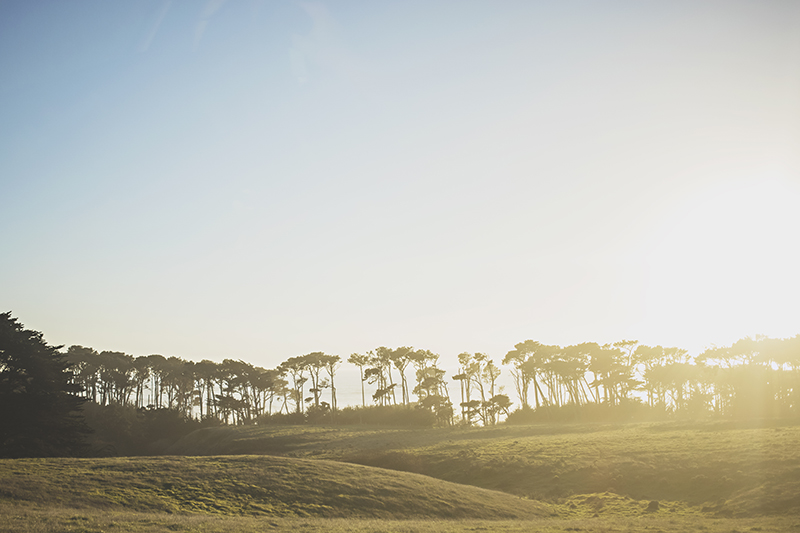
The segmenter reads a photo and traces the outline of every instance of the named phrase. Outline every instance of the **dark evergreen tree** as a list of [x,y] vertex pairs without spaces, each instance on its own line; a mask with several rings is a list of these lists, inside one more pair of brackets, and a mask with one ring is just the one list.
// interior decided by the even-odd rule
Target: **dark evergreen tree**
[[40,332],[27,330],[8,312],[0,314],[0,456],[4,457],[81,455],[87,451],[85,437],[90,431],[84,422],[81,409],[84,399],[77,396],[80,387],[74,384],[64,354],[59,352],[59,348],[46,344]]

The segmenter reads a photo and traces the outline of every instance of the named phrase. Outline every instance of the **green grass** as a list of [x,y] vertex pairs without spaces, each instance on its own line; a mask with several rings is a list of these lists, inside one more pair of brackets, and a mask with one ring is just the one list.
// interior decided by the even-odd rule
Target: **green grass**
[[699,531],[710,532],[800,531],[800,426],[788,424],[769,427],[675,423],[669,424],[544,426],[415,430],[315,426],[215,428],[201,430],[173,446],[173,452],[199,455],[89,459],[0,459],[0,532],[57,532],[276,531],[389,532],[459,531],[557,532]]
[[794,533],[800,529],[800,520],[784,517],[773,517],[754,519],[739,519],[674,516],[606,517],[575,519],[544,518],[533,520],[409,520],[318,518],[234,516],[193,514],[175,514],[58,508],[54,507],[41,508],[24,506],[0,505],[0,533],[167,533],[171,532],[252,533],[271,531],[350,533],[380,532],[407,533],[439,532],[446,533],[469,532],[546,533],[583,532],[587,533],[690,532],[717,533],[778,532]]
[[346,427],[267,427],[213,428],[199,431],[172,447],[178,453],[259,453],[336,460],[424,474],[449,481],[497,490],[528,498],[562,504],[575,495],[609,492],[641,501],[684,502],[708,513],[743,516],[790,514],[800,513],[800,426],[744,427],[728,424],[675,424],[662,423],[611,426],[587,425],[504,427],[476,429],[373,429]]
[[555,514],[551,506],[498,492],[455,484],[419,475],[340,463],[265,456],[232,456],[228,457],[154,457],[87,459],[32,459],[0,460],[0,502],[81,509],[122,510],[147,512],[294,517],[327,517],[400,519],[405,518],[446,519],[521,519]]

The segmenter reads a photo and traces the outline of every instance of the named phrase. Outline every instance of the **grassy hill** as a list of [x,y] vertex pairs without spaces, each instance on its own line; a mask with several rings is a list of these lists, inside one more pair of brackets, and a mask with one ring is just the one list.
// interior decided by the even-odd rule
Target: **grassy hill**
[[800,427],[793,425],[765,427],[660,424],[616,426],[547,426],[414,430],[307,426],[216,428],[202,430],[177,443],[171,452],[195,455],[179,456],[81,459],[0,459],[0,533],[80,532],[85,533],[163,533],[169,531],[315,531],[340,532],[505,531],[509,532],[616,531],[797,531],[800,527]]
[[579,495],[607,492],[635,500],[683,502],[719,516],[739,516],[797,514],[800,510],[800,425],[746,426],[722,423],[688,424],[663,423],[613,426],[596,425],[503,427],[474,429],[385,429],[342,427],[252,427],[203,429],[176,443],[171,452],[193,454],[265,454],[337,460],[429,475],[440,479],[487,488],[539,500],[565,504]]
[[131,533],[204,532],[249,533],[276,531],[343,533],[390,532],[396,533],[492,531],[514,533],[551,533],[577,530],[592,533],[651,531],[726,533],[733,531],[796,531],[800,526],[800,518],[781,516],[736,519],[706,515],[681,503],[663,502],[654,510],[650,502],[639,502],[609,492],[569,497],[560,504],[546,504],[479,488],[454,484],[419,475],[329,461],[263,456],[178,457],[170,456],[103,459],[0,459],[0,533]]
[[32,459],[0,460],[0,502],[64,508],[286,517],[333,517],[398,519],[528,519],[552,514],[553,510],[549,505],[475,487],[458,485],[424,476],[343,463],[263,456],[237,456],[233,457],[187,457],[72,459]]

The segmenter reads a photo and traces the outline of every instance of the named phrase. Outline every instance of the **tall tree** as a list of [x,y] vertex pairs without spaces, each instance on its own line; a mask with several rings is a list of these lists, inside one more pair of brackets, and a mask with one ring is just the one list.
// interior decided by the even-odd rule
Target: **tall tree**
[[394,404],[395,397],[394,392],[395,385],[392,380],[391,371],[392,363],[390,358],[391,350],[385,347],[380,347],[375,350],[367,352],[369,359],[369,366],[364,373],[364,377],[368,383],[376,385],[376,390],[372,397],[375,403],[381,405]]
[[407,381],[405,373],[406,369],[411,361],[411,355],[414,351],[412,347],[399,347],[399,348],[392,350],[389,357],[393,364],[400,374],[401,379],[402,399],[403,404],[406,405],[410,403],[410,398]]
[[292,399],[295,403],[295,411],[299,414],[303,412],[303,397],[304,385],[308,378],[305,375],[308,369],[307,359],[303,356],[296,356],[288,359],[279,365],[278,370],[292,378]]
[[323,389],[329,386],[329,382],[320,374],[327,367],[327,356],[322,352],[313,352],[302,356],[308,369],[312,387],[309,389],[313,394],[314,407],[320,408],[320,399]]
[[364,367],[369,365],[369,356],[364,354],[352,353],[348,359],[348,362],[358,367],[360,371],[361,384],[362,402],[362,407],[366,407],[365,400],[365,395],[364,380],[365,382]]
[[331,410],[335,418],[338,406],[336,393],[335,380],[334,382],[335,374],[341,363],[341,358],[337,355],[323,355],[323,362],[325,366],[325,369],[328,374],[330,380],[331,396]]
[[534,388],[535,405],[537,409],[543,402],[547,403],[547,399],[542,390],[538,377],[550,356],[558,347],[543,345],[537,341],[527,340],[515,345],[515,350],[509,351],[503,360],[503,364],[513,364],[512,375],[515,379],[515,384],[520,398],[520,402],[523,407],[528,407],[528,388],[532,383]]
[[68,347],[66,357],[73,375],[74,382],[79,385],[83,392],[84,398],[97,402],[97,391],[99,367],[99,355],[94,349],[76,345]]
[[439,424],[452,425],[453,413],[452,404],[450,400],[446,382],[444,378],[445,371],[436,367],[439,356],[427,350],[418,350],[413,354],[412,361],[416,369],[417,386],[412,391],[419,399],[417,404],[419,408],[430,410],[436,418]]
[[41,333],[26,329],[9,312],[0,314],[0,456],[10,457],[33,456],[57,456],[80,455],[86,451],[85,437],[90,431],[83,420],[80,410],[85,399],[78,397],[79,386],[73,383],[69,365],[59,348],[46,344]]
[[[215,416],[216,396],[214,382],[218,368],[218,364],[209,360],[203,360],[195,364],[195,378],[197,382],[196,387],[198,391],[200,418],[208,418]],[[203,407],[205,397],[205,412]]]
[[371,368],[366,371],[367,378],[370,383],[376,382],[378,386],[373,398],[382,405],[389,404],[396,405],[395,384],[393,381],[391,369],[392,367],[392,350],[386,347],[382,346],[369,352]]
[[461,405],[462,415],[462,420],[466,426],[472,425],[474,418],[480,414],[481,400],[472,400],[471,395],[472,389],[476,382],[480,381],[479,376],[481,369],[480,363],[474,359],[478,354],[472,354],[468,352],[463,352],[456,357],[458,357],[460,368],[460,373],[451,378],[460,382],[462,397]]
[[[472,419],[475,415],[479,416],[482,424],[486,426],[495,424],[500,409],[496,402],[501,400],[496,394],[497,379],[500,375],[500,370],[489,356],[483,353],[470,354],[465,352],[458,356],[464,378],[467,398],[466,405],[467,424],[471,423]],[[480,400],[469,400],[470,389],[473,385],[480,394]],[[504,403],[508,402],[509,398],[505,397]]]

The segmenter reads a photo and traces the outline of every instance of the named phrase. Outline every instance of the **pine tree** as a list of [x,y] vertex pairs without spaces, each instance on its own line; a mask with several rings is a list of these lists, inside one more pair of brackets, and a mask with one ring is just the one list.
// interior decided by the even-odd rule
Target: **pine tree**
[[71,456],[84,454],[88,449],[84,439],[90,431],[83,419],[81,409],[84,399],[78,397],[79,387],[72,383],[72,377],[64,357],[57,347],[46,344],[41,333],[27,329],[8,313],[0,313],[0,457],[44,456]]

